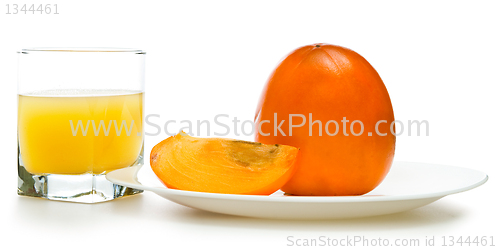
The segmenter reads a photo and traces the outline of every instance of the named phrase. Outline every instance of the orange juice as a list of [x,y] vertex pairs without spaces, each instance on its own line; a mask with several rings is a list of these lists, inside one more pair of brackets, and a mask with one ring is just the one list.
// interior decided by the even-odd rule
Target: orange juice
[[18,102],[18,137],[22,164],[31,174],[81,174],[86,173],[99,174],[112,170],[129,166],[134,164],[141,152],[143,144],[143,93],[127,91],[85,90],[62,90],[39,92],[27,95],[19,95]]

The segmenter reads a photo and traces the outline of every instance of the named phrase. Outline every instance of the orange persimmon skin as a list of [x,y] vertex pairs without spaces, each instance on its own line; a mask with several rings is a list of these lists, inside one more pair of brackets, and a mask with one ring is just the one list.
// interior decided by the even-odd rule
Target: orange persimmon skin
[[[255,116],[257,127],[262,120],[261,132],[256,131],[256,142],[285,144],[301,148],[301,152],[296,161],[297,171],[281,189],[287,193],[297,195],[331,196],[362,195],[372,190],[379,185],[389,171],[395,152],[395,137],[390,130],[390,125],[394,120],[393,110],[389,95],[383,82],[377,72],[362,56],[347,48],[326,44],[315,44],[299,48],[291,53],[282,61],[271,75],[261,97]],[[302,114],[307,118],[303,127],[294,127],[290,137],[289,130],[289,114]],[[337,134],[332,136],[326,134],[325,123],[334,119],[339,125]],[[351,133],[351,125],[356,119],[363,123],[364,131],[359,137]],[[335,123],[330,122],[328,127],[330,135],[336,132]],[[319,120],[322,124],[322,136],[319,136],[319,122],[313,123],[310,136],[310,123]],[[353,125],[354,133],[359,134],[362,125],[358,123]],[[301,124],[303,118],[294,116],[293,125]],[[386,136],[378,135],[375,129],[377,121],[386,120],[378,124],[378,132]],[[283,119],[281,129],[286,135],[275,129]],[[345,124],[341,123],[344,117],[350,121]],[[274,118],[275,112],[277,116],[276,125]],[[342,129],[346,127],[346,136]]]

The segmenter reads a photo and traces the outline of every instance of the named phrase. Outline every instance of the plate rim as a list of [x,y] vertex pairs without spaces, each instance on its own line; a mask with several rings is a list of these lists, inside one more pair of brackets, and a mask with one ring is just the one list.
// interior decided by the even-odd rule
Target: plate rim
[[[365,202],[400,201],[439,198],[449,195],[467,191],[473,189],[482,185],[488,181],[489,177],[486,173],[473,169],[462,167],[447,165],[427,163],[403,161],[397,161],[397,163],[423,164],[437,166],[450,167],[474,171],[483,175],[481,180],[469,185],[459,188],[445,191],[423,194],[395,195],[369,196],[364,195],[358,196],[279,196],[257,195],[226,194],[220,193],[212,193],[172,189],[165,187],[155,187],[144,185],[138,181],[137,176],[143,165],[134,166],[115,170],[106,174],[106,179],[109,181],[119,185],[153,192],[159,195],[164,194],[172,196],[177,196],[192,197],[210,199],[220,199],[229,200],[248,201],[271,202],[285,202],[308,203],[342,203]],[[122,171],[130,171],[133,170],[132,178],[134,183],[122,181],[112,177]]]

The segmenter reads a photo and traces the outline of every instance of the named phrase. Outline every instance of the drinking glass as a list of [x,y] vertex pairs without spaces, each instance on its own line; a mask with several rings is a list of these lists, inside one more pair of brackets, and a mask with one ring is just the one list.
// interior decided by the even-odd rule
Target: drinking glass
[[143,191],[113,184],[105,179],[105,174],[113,170],[143,164],[143,146],[144,66],[145,52],[135,49],[103,48],[33,48],[19,50],[18,98],[18,194],[56,200],[90,203],[106,201],[123,196],[136,194]]

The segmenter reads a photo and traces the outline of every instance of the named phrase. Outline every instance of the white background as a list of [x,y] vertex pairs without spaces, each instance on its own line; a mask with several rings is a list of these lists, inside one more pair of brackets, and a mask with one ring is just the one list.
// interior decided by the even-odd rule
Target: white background
[[[361,236],[371,238],[415,238],[436,237],[436,245],[441,244],[441,236],[494,236],[496,246],[500,245],[498,208],[500,135],[499,131],[500,37],[500,4],[494,1],[190,1],[60,1],[44,2],[2,1],[0,8],[0,71],[2,114],[2,158],[4,162],[1,184],[0,243],[29,247],[50,248],[91,248],[97,245],[143,248],[215,247],[222,248],[266,248],[287,247],[287,236],[298,238]],[[334,221],[286,221],[264,220],[217,215],[188,208],[172,203],[150,193],[102,204],[90,205],[55,202],[17,196],[16,147],[16,91],[17,49],[37,46],[132,47],[146,50],[146,114],[160,114],[158,121],[212,119],[217,114],[227,114],[241,120],[252,119],[261,90],[272,70],[286,54],[298,47],[319,42],[346,46],[363,55],[377,70],[388,88],[397,120],[429,120],[430,135],[421,137],[402,135],[397,138],[396,160],[426,162],[466,167],[486,172],[490,178],[486,184],[468,192],[446,197],[428,206],[400,214],[361,219]],[[59,15],[31,14],[6,15],[6,4],[58,4]],[[146,137],[146,157],[153,146],[168,135]],[[253,137],[238,137],[249,140]]]

